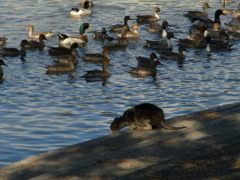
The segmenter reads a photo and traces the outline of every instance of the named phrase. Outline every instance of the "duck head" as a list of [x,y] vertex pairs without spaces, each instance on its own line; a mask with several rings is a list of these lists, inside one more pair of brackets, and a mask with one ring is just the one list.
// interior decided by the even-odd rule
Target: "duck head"
[[80,25],[79,29],[79,33],[80,35],[85,34],[85,30],[88,29],[92,29],[91,25],[90,27],[88,23],[84,23]]

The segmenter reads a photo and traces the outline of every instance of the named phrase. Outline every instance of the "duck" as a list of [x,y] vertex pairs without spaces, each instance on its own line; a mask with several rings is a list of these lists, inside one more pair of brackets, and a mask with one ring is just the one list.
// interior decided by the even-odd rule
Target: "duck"
[[217,51],[224,51],[222,50],[228,51],[232,50],[232,44],[225,43],[213,44],[212,45],[212,41],[211,43],[212,39],[210,35],[208,35],[205,37],[206,45],[206,52],[209,53]]
[[106,61],[102,61],[102,70],[95,69],[93,70],[88,71],[83,75],[79,77],[84,78],[106,78],[110,77],[110,74],[111,76],[109,69],[108,71],[107,67],[109,64],[110,63]]
[[196,31],[193,33],[191,29],[190,30],[189,34],[187,38],[191,40],[192,40],[196,39],[197,38],[195,37],[200,35],[203,39],[204,35],[204,32],[209,28],[205,25],[203,25],[198,27],[197,27]]
[[156,23],[160,18],[158,14],[160,12],[160,8],[158,7],[156,7],[152,10],[154,11],[154,15],[139,15],[135,16],[137,17],[137,20],[138,24],[143,24],[147,23],[145,24],[152,23]]
[[232,32],[228,30],[225,31],[227,35],[227,40],[240,40],[240,32]]
[[84,23],[80,25],[79,30],[79,35],[75,36],[77,35],[62,34],[58,34],[58,41],[60,45],[70,45],[74,43],[83,44],[88,42],[88,37],[86,33],[85,35],[85,30],[88,29],[92,29],[92,28],[88,23]]
[[153,64],[155,65],[152,67],[133,67],[127,72],[138,76],[144,77],[149,76],[155,77],[157,73],[157,64]]
[[[136,58],[138,62],[138,66],[143,67],[150,67],[148,68],[155,67],[157,65],[164,65],[161,63],[160,62],[156,54],[157,53],[152,52],[150,55],[150,57],[138,56],[134,58]],[[154,60],[157,59],[156,61]]]
[[65,56],[60,56],[59,58],[52,60],[55,62],[59,64],[68,64],[69,62],[68,58],[70,57],[68,56],[72,55],[72,60],[74,65],[76,66],[78,63],[79,62],[77,58],[77,54],[72,53],[69,55]]
[[91,15],[92,13],[92,12],[89,8],[89,1],[85,1],[84,4],[83,9],[79,8],[72,8],[70,12],[70,15],[74,17],[81,17],[87,15]]
[[163,21],[162,23],[162,27],[158,32],[159,37],[166,38],[167,36],[167,31],[168,33],[167,29],[169,25],[168,22],[169,21]]
[[29,32],[28,36],[32,38],[40,38],[38,37],[42,34],[44,34],[46,38],[49,38],[53,36],[54,35],[56,34],[50,31],[42,32],[40,32],[34,33],[34,26],[32,25],[27,25],[26,31],[27,30],[29,30]]
[[200,33],[199,33],[195,35],[193,40],[188,38],[182,39],[178,39],[178,45],[182,47],[189,48],[202,48],[201,45],[201,44],[203,37]]
[[82,0],[80,3],[81,6],[84,7],[85,2],[88,1],[89,5],[89,7],[95,6],[93,5],[95,4],[91,1],[85,0]]
[[43,49],[45,46],[44,40],[47,40],[44,34],[41,34],[39,37],[39,41],[31,40],[27,42],[30,43],[26,45],[25,48],[28,49]]
[[124,24],[117,24],[113,25],[110,27],[110,31],[119,33],[122,32],[123,28],[126,27],[129,29],[128,21],[131,20],[130,16],[125,16],[124,19]]
[[240,33],[240,23],[236,24],[227,24],[227,30],[231,32],[233,32]]
[[105,27],[102,27],[102,31],[101,32],[95,31],[93,33],[94,39],[97,40],[103,40],[105,35],[106,35],[107,32]]
[[171,50],[172,48],[172,44],[171,39],[175,38],[174,34],[172,33],[174,32],[167,32],[167,38],[165,39],[161,39],[163,40],[157,41],[147,40],[145,46],[145,47],[154,48],[160,50]]
[[103,61],[110,62],[110,58],[109,53],[112,51],[108,50],[110,49],[104,48],[102,54],[86,54],[84,55],[83,60],[93,62],[101,62]]
[[68,73],[73,71],[75,67],[74,62],[73,64],[75,57],[76,56],[70,55],[69,56],[67,60],[68,62],[63,63],[55,65],[50,65],[45,67],[47,70],[47,74],[56,73]]
[[128,27],[124,27],[126,28],[123,28],[121,35],[121,37],[114,38],[107,35],[104,36],[103,46],[106,47],[124,47],[128,45],[129,43],[129,41],[127,37],[126,39],[126,34],[128,30]]
[[8,38],[2,37],[0,37],[0,46],[4,45],[6,43],[7,39]]
[[191,18],[192,25],[195,26],[207,25],[209,27],[213,28],[213,30],[217,30],[221,28],[220,14],[221,16],[223,13],[224,12],[220,9],[217,9],[215,12],[215,16],[214,21],[206,17],[195,17]]
[[4,72],[2,66],[2,65],[7,66],[9,65],[5,64],[5,63],[1,58],[0,60],[0,78],[1,80],[4,74]]
[[[133,31],[131,31],[131,30],[126,32],[126,36],[124,37],[129,38],[139,38],[140,37],[140,33],[138,31],[139,27],[138,24],[133,24],[132,29],[133,27]],[[123,36],[122,35],[121,33],[116,35],[119,37]]]
[[178,48],[178,52],[166,51],[162,51],[160,54],[161,59],[174,60],[185,60],[185,54],[184,56],[183,51],[187,51],[188,50],[184,47],[180,46]]
[[211,8],[209,4],[206,2],[204,3],[203,4],[202,9],[204,10],[200,11],[188,11],[186,14],[182,15],[189,18],[198,17],[207,17],[208,15],[207,8]]
[[25,57],[26,55],[26,48],[29,44],[30,43],[26,40],[22,40],[20,44],[21,48],[20,50],[16,48],[8,47],[2,47],[0,50],[0,55],[3,56],[8,56],[12,57],[21,56],[21,58]]
[[80,46],[76,43],[72,43],[74,44],[71,44],[70,48],[63,47],[59,46],[61,47],[51,47],[48,49],[48,53],[51,55],[55,56],[64,55],[68,55],[72,54],[74,55],[78,54],[77,50],[75,49],[79,47]]
[[240,18],[240,2],[238,5],[238,9],[237,10],[231,9],[223,9],[223,13],[229,15],[227,14],[231,14],[233,17],[233,21],[234,19],[239,20]]

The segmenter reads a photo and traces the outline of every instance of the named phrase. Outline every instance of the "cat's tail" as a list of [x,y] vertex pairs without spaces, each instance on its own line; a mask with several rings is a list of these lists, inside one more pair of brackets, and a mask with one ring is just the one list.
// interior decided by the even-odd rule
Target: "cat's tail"
[[175,127],[168,124],[164,121],[161,121],[161,124],[165,129],[170,130],[177,130],[181,129],[186,128],[185,126],[181,127]]

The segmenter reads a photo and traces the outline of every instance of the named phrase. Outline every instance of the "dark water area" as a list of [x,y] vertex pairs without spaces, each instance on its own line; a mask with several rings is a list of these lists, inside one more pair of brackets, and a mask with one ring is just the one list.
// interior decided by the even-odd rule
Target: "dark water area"
[[[167,118],[194,112],[220,105],[239,102],[240,86],[239,70],[240,66],[240,56],[239,41],[232,41],[234,50],[230,51],[214,52],[209,55],[202,49],[190,49],[185,53],[186,58],[182,64],[169,60],[160,60],[166,66],[157,66],[157,77],[137,77],[126,72],[133,67],[137,66],[136,56],[148,56],[154,50],[143,47],[145,40],[155,40],[159,39],[158,35],[147,31],[148,25],[141,25],[139,31],[141,37],[137,40],[130,40],[130,44],[126,48],[114,49],[110,54],[112,67],[108,67],[112,75],[106,82],[98,81],[88,82],[81,77],[87,70],[100,69],[99,64],[86,63],[80,58],[76,69],[73,73],[57,75],[47,75],[45,66],[53,64],[54,57],[48,55],[48,47],[58,45],[57,37],[49,38],[43,51],[29,49],[23,63],[19,57],[1,57],[8,66],[4,67],[4,78],[0,85],[0,138],[0,162],[1,166],[35,155],[58,148],[96,138],[111,133],[109,127],[113,119],[129,108],[139,103],[148,102],[156,104],[163,109]],[[104,25],[107,29],[113,24],[122,23],[125,15],[135,16],[141,14],[152,14],[153,8],[157,6],[161,8],[159,24],[165,19],[169,22],[171,30],[177,38],[187,38],[191,21],[182,15],[189,10],[201,10],[202,1],[152,1],[148,0],[136,1],[119,0],[115,1],[104,1],[100,0],[94,1],[95,5],[92,9],[92,15],[79,18],[72,18],[69,14],[72,7],[79,7],[79,1],[75,0],[68,1],[58,0],[30,0],[20,1],[12,0],[1,2],[0,12],[0,37],[8,37],[6,47],[19,47],[20,41],[24,39],[29,39],[26,25],[30,24],[35,25],[35,32],[52,30],[57,33],[77,34],[79,25],[85,22],[89,23],[93,29],[85,31],[90,40],[83,48],[78,48],[79,56],[85,53],[102,53],[102,43],[93,39],[92,31],[100,31]],[[208,10],[210,18],[214,18],[214,10],[223,8],[220,0],[210,0],[209,2],[212,8]],[[220,16],[223,25],[231,20],[231,16]],[[238,1],[226,6],[226,8],[237,9]],[[177,41],[173,40],[173,51],[177,51]],[[131,21],[130,26],[137,22]],[[108,35],[115,36],[114,32]]]

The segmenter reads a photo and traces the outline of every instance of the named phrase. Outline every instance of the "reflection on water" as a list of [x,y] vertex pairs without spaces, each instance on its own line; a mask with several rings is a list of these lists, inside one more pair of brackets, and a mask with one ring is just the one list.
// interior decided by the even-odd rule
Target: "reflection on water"
[[[225,52],[206,54],[204,50],[197,50],[191,49],[185,53],[187,59],[181,63],[169,60],[161,60],[165,66],[159,66],[156,78],[149,77],[143,78],[126,73],[130,68],[138,65],[134,56],[148,56],[153,50],[142,47],[146,39],[158,39],[157,34],[147,32],[148,25],[141,25],[139,40],[131,40],[128,48],[115,49],[110,53],[112,66],[108,67],[112,76],[105,81],[88,81],[79,77],[88,70],[101,69],[100,65],[86,62],[80,60],[76,71],[70,74],[47,75],[44,67],[53,63],[54,57],[48,56],[47,47],[57,46],[57,37],[50,38],[46,43],[46,48],[42,51],[27,51],[26,61],[21,61],[19,57],[3,57],[8,66],[4,68],[4,79],[0,86],[1,103],[0,110],[1,117],[0,122],[0,154],[0,166],[34,155],[68,145],[81,142],[105,135],[110,133],[109,126],[113,118],[120,114],[128,108],[142,102],[151,102],[163,108],[168,118],[205,109],[214,106],[238,101],[239,97],[239,42],[233,42],[235,49],[231,53]],[[201,9],[201,1],[197,3],[185,0],[179,1],[127,1],[123,0],[113,1],[95,1],[92,15],[81,18],[71,18],[69,14],[71,7],[78,7],[79,0],[64,1],[60,0],[17,1],[13,0],[1,2],[0,35],[8,38],[6,46],[19,48],[19,44],[22,39],[28,39],[26,25],[31,24],[35,26],[35,32],[51,30],[64,33],[77,34],[79,25],[84,22],[88,22],[94,29],[86,32],[89,36],[89,43],[84,47],[78,49],[80,58],[83,53],[98,53],[102,52],[101,42],[93,40],[92,31],[101,31],[103,26],[108,27],[112,24],[123,23],[123,17],[128,14],[132,17],[138,14],[151,14],[153,7],[158,6],[162,9],[160,23],[164,20],[168,20],[176,37],[183,38],[187,36],[190,21],[181,15],[189,9]],[[212,19],[215,9],[222,8],[220,0],[213,0],[209,2],[213,8],[209,10],[209,15]],[[230,17],[224,16],[220,18],[225,23],[229,21]],[[227,7],[236,9],[237,5],[235,3],[227,5]],[[176,42],[174,40],[174,51],[177,51]]]

